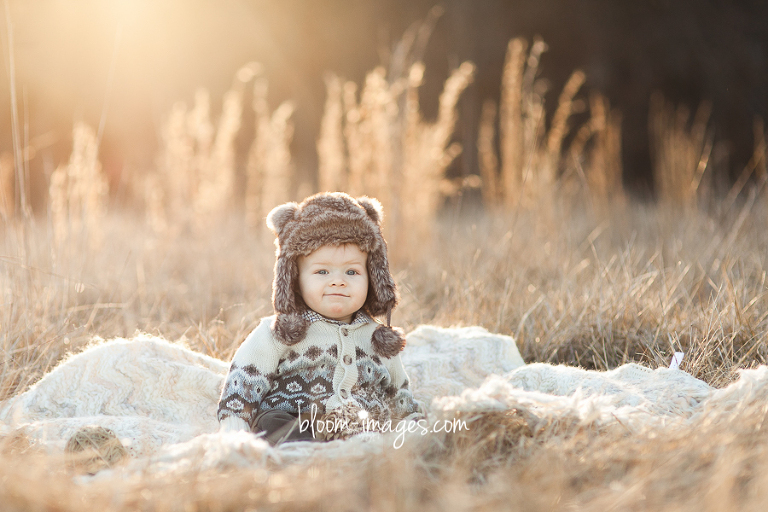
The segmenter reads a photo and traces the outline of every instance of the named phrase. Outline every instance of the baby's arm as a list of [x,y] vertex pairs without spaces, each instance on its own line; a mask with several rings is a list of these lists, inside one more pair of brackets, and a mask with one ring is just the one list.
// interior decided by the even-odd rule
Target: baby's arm
[[269,321],[263,320],[259,326],[249,335],[236,352],[233,358],[229,373],[226,379],[219,404],[217,416],[220,424],[220,431],[230,431],[245,430],[250,431],[262,400],[271,388],[280,355],[279,348],[272,338]]

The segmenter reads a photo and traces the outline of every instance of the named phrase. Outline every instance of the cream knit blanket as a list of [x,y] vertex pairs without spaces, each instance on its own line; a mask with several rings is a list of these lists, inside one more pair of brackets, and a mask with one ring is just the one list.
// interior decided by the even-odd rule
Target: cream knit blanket
[[[121,471],[177,471],[261,465],[268,463],[288,463],[314,457],[353,458],[392,448],[397,433],[360,435],[346,441],[323,443],[288,443],[276,449],[250,433],[217,433],[216,407],[229,364],[146,334],[131,339],[99,340],[92,347],[65,360],[30,389],[0,404],[0,435],[19,430],[52,451],[62,451],[68,439],[84,426],[96,425],[111,429],[131,453],[133,462]],[[479,327],[447,328],[421,326],[407,336],[408,345],[402,356],[416,398],[427,403],[432,423],[462,412],[525,410],[541,419],[567,417],[598,424],[620,422],[628,429],[693,421],[705,410],[765,399],[768,394],[768,369],[743,370],[739,381],[719,391],[682,371],[663,368],[653,370],[631,363],[606,373],[545,364],[525,365],[512,338],[491,333]]]

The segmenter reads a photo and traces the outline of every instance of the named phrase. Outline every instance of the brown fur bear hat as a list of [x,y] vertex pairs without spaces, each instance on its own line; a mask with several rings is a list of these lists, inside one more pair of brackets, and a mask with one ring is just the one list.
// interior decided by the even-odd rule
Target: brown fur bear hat
[[404,347],[405,340],[401,332],[389,326],[389,317],[397,302],[396,287],[389,269],[386,242],[381,234],[382,206],[376,199],[365,197],[354,198],[344,193],[320,193],[309,197],[299,204],[291,202],[275,207],[268,215],[266,221],[268,227],[275,233],[277,246],[272,299],[276,317],[272,328],[276,338],[287,345],[292,345],[304,339],[310,322],[301,315],[308,309],[301,297],[298,280],[299,273],[298,256],[306,256],[325,245],[356,244],[362,252],[367,252],[368,294],[362,310],[371,316],[387,315],[387,326],[380,325],[373,334],[373,348],[382,357],[393,357]]

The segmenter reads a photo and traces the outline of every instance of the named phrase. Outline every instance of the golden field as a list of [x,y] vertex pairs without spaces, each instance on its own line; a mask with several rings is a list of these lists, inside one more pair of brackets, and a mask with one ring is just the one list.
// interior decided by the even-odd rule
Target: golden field
[[[622,192],[617,113],[599,96],[579,98],[583,75],[576,71],[563,90],[549,124],[536,73],[543,42],[510,41],[500,106],[486,105],[478,141],[483,174],[448,180],[444,171],[463,149],[451,142],[457,98],[472,78],[472,63],[460,64],[446,83],[435,122],[422,120],[416,94],[424,68],[415,62],[393,81],[377,68],[360,87],[331,77],[319,143],[318,187],[379,196],[387,212],[386,231],[401,299],[392,321],[408,331],[420,324],[479,326],[514,337],[526,362],[545,362],[605,370],[633,361],[654,368],[667,365],[675,350],[687,353],[681,369],[718,388],[738,379],[737,370],[765,364],[768,353],[768,211],[764,135],[756,122],[755,156],[748,173],[724,198],[716,199],[707,181],[710,144],[704,107],[690,124],[687,113],[658,100],[653,108],[657,203],[636,203]],[[269,315],[274,247],[262,219],[272,206],[315,191],[294,179],[289,150],[292,104],[266,105],[266,79],[255,64],[240,70],[216,124],[210,118],[209,99],[203,90],[189,107],[180,103],[167,115],[158,167],[130,182],[130,205],[110,205],[93,130],[80,124],[74,129],[72,158],[51,174],[47,212],[34,215],[6,197],[0,255],[1,400],[23,392],[69,353],[80,351],[96,338],[129,337],[140,329],[226,361],[262,316]],[[766,407],[747,408],[694,429],[651,430],[630,436],[618,428],[600,429],[568,420],[533,431],[515,411],[472,416],[469,431],[432,436],[353,469],[333,464],[190,475],[175,478],[95,479],[83,484],[60,458],[47,456],[22,436],[9,433],[0,440],[0,503],[3,510],[686,510],[763,510],[768,502]],[[238,186],[231,150],[249,86],[257,123],[243,186]],[[568,120],[578,101],[591,114],[587,124],[570,128]]]

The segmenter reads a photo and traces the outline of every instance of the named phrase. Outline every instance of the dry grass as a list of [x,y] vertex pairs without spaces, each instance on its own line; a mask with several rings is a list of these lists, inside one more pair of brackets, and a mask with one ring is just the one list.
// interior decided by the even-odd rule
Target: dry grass
[[[693,207],[709,151],[703,112],[689,128],[687,112],[664,104],[656,109],[658,206],[607,200],[620,194],[620,115],[598,94],[590,98],[590,121],[578,131],[564,161],[562,147],[583,75],[577,71],[563,90],[549,131],[544,127],[543,82],[536,77],[544,42],[511,41],[499,114],[500,159],[494,149],[496,106],[485,106],[479,142],[487,213],[473,216],[438,210],[446,166],[459,151],[451,142],[457,99],[472,77],[472,66],[464,63],[448,78],[435,124],[423,122],[416,95],[424,68],[404,57],[389,78],[382,67],[370,72],[358,98],[356,86],[329,76],[326,114],[319,142],[321,187],[345,187],[354,194],[371,193],[386,203],[389,240],[404,241],[425,230],[435,235],[400,245],[392,266],[403,299],[392,321],[409,331],[419,324],[476,325],[514,336],[526,361],[544,361],[604,370],[632,361],[655,367],[666,366],[675,350],[687,353],[681,369],[717,387],[734,381],[738,369],[764,364],[768,355],[768,237],[764,228],[768,207],[765,189],[765,136],[761,122],[755,122],[755,154],[747,169],[761,180],[744,201],[735,187],[728,207],[710,211]],[[179,103],[164,126],[165,147],[159,170],[144,181],[146,216],[114,210],[102,216],[102,203],[89,201],[103,190],[95,143],[88,129],[76,130],[72,161],[51,176],[50,222],[7,218],[0,239],[0,401],[24,391],[68,354],[82,350],[96,337],[132,336],[138,329],[180,341],[203,353],[227,360],[262,316],[270,314],[273,245],[253,228],[273,205],[292,198],[290,102],[271,112],[266,102],[266,82],[255,65],[239,72],[214,129],[207,92],[199,93],[191,110]],[[346,464],[328,460],[287,467],[124,478],[113,476],[82,482],[65,455],[48,455],[20,434],[0,434],[0,503],[4,510],[394,510],[764,510],[767,503],[765,406],[758,404],[727,411],[710,411],[696,427],[669,426],[628,435],[622,426],[603,427],[566,417],[547,423],[523,410],[466,415],[469,431],[423,437],[381,457]],[[245,86],[253,79],[256,135],[248,161],[245,214],[234,207],[232,143],[239,128]],[[586,186],[572,191],[558,183],[571,164]],[[105,243],[96,251],[88,241],[89,233],[103,233]]]
[[[687,352],[681,368],[719,387],[735,379],[735,369],[765,363],[768,332],[768,306],[766,281],[768,241],[762,226],[768,210],[763,199],[742,204],[741,210],[720,218],[698,212],[682,217],[671,209],[630,205],[621,214],[598,218],[591,212],[555,206],[546,216],[538,211],[439,222],[437,238],[394,268],[403,300],[393,319],[408,330],[421,323],[444,325],[480,324],[491,330],[516,336],[524,359],[607,369],[633,360],[652,367],[665,366],[674,350]],[[522,510],[675,509],[755,509],[766,503],[763,487],[765,441],[761,410],[748,410],[693,431],[650,431],[629,438],[622,430],[598,428],[567,418],[546,426],[521,410],[468,417],[469,432],[431,437],[351,468],[330,463],[219,474],[209,472],[123,481],[115,478],[72,486],[67,461],[38,453],[22,439],[5,438],[0,473],[0,497],[10,510],[95,508],[106,510],[226,510],[253,507],[270,510],[440,510],[513,508]],[[191,347],[226,360],[262,315],[268,314],[273,257],[270,243],[248,229],[238,214],[208,231],[191,230],[175,238],[160,236],[135,217],[113,212],[104,223],[104,233],[116,233],[102,251],[72,253],[68,262],[54,261],[46,243],[50,236],[45,225],[29,230],[24,259],[19,238],[9,229],[3,242],[0,280],[6,297],[2,310],[0,390],[5,398],[24,390],[68,352],[82,349],[93,336],[130,336],[137,328],[187,342]]]

